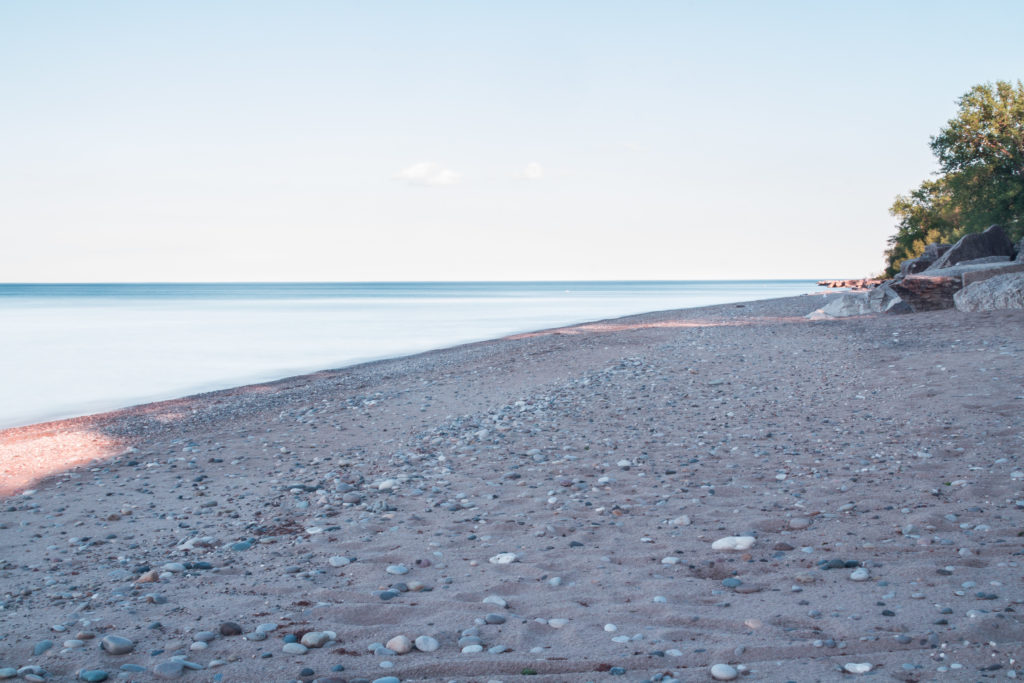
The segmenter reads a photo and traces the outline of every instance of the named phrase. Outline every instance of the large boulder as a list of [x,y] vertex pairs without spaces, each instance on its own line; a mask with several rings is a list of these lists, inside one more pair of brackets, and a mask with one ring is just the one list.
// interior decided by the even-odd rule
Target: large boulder
[[953,298],[954,294],[962,288],[962,278],[961,274],[951,275],[933,275],[926,273],[908,276],[891,284],[891,289],[915,312],[946,309],[954,307]]
[[828,301],[826,305],[805,316],[812,320],[820,320],[865,315],[872,313],[868,300],[868,294],[864,292],[850,292],[838,296]]
[[900,267],[900,275],[904,276],[918,273],[923,271],[930,266],[950,249],[952,245],[936,243],[933,243],[926,246],[924,252],[916,258],[903,261]]
[[972,283],[954,294],[955,307],[961,311],[970,312],[1009,309],[1024,309],[1024,272],[1016,272],[993,276],[985,280]]
[[1000,225],[992,225],[983,232],[968,234],[963,237],[922,272],[928,272],[956,265],[962,262],[993,256],[1004,256],[1012,258],[1015,252],[1014,245]]
[[900,297],[888,284],[883,284],[868,291],[867,296],[869,309],[873,312],[878,313],[908,313],[912,312],[911,307],[905,302]]
[[826,305],[807,315],[807,319],[820,320],[865,315],[879,313],[907,313],[912,312],[910,307],[900,299],[898,295],[887,285],[882,285],[865,292],[851,292],[843,294],[830,300]]

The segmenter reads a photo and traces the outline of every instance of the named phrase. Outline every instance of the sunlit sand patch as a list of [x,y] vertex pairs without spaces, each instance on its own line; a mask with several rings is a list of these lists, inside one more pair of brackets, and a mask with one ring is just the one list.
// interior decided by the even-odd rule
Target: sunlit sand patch
[[749,326],[768,323],[806,323],[805,319],[798,317],[777,317],[763,318],[748,317],[735,320],[689,320],[661,321],[626,323],[620,322],[592,323],[519,334],[508,337],[508,339],[523,339],[535,337],[554,335],[577,335],[593,333],[626,332],[647,329],[721,327]]
[[84,429],[26,437],[18,440],[0,441],[0,496],[8,496],[21,493],[48,477],[120,452],[124,449],[118,440],[93,431]]

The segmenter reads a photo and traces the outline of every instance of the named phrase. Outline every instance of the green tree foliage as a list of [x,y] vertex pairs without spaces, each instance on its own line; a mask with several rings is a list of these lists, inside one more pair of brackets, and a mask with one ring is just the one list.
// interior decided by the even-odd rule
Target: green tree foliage
[[1003,81],[975,86],[958,100],[958,112],[937,135],[931,138],[930,146],[938,161],[940,169],[935,179],[925,181],[915,191],[897,197],[889,211],[897,219],[897,232],[888,241],[886,276],[894,276],[903,260],[919,256],[930,242],[953,242],[968,233],[981,231],[995,223],[1002,224],[1013,240],[1019,239],[1024,231],[1024,86],[1019,79],[1015,84]]

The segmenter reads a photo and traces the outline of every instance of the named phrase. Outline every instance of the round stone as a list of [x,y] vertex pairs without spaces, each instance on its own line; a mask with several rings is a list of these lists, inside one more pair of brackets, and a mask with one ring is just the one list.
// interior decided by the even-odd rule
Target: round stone
[[386,647],[398,654],[404,654],[412,650],[413,644],[409,638],[403,635],[397,635],[386,642]]
[[851,573],[849,578],[853,581],[860,582],[867,581],[870,577],[869,571],[863,567],[859,567]]
[[751,536],[728,536],[717,540],[712,543],[712,550],[734,550],[738,551],[750,549],[754,544],[756,539]]
[[464,654],[471,654],[478,653],[483,651],[483,646],[479,644],[474,644],[463,647],[461,651]]
[[306,646],[300,643],[285,643],[282,648],[282,652],[289,654],[294,654],[299,655],[304,654],[309,650]]
[[79,680],[95,683],[107,680],[109,676],[108,672],[103,670],[84,670],[78,673]]
[[329,558],[328,563],[333,567],[343,567],[350,564],[350,560],[346,557],[342,556],[333,556]]
[[713,679],[726,681],[736,679],[738,676],[738,671],[733,667],[727,664],[720,663],[712,666],[710,672]]
[[873,667],[871,663],[846,663],[843,668],[847,672],[853,674],[862,674],[870,672]]
[[431,652],[435,651],[439,648],[440,644],[435,638],[425,635],[421,635],[416,638],[414,642],[416,649],[425,652]]
[[323,632],[311,631],[303,635],[300,642],[302,645],[308,648],[320,648],[330,641],[329,635]]
[[134,642],[127,638],[115,635],[107,635],[101,641],[101,645],[102,649],[111,654],[115,655],[126,654],[132,651],[134,647]]
[[165,679],[177,679],[183,676],[185,666],[181,661],[175,660],[171,660],[162,662],[156,665],[153,670],[154,675],[158,678]]

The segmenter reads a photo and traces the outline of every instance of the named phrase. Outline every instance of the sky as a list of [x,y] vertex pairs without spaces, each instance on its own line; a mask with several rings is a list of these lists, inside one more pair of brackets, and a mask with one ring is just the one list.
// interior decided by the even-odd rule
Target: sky
[[0,282],[312,281],[846,278],[881,272],[886,238],[895,231],[889,205],[937,170],[927,142],[955,114],[957,98],[977,83],[1024,78],[1024,4],[1015,0],[958,2],[500,1],[123,1],[5,0],[0,12]]

